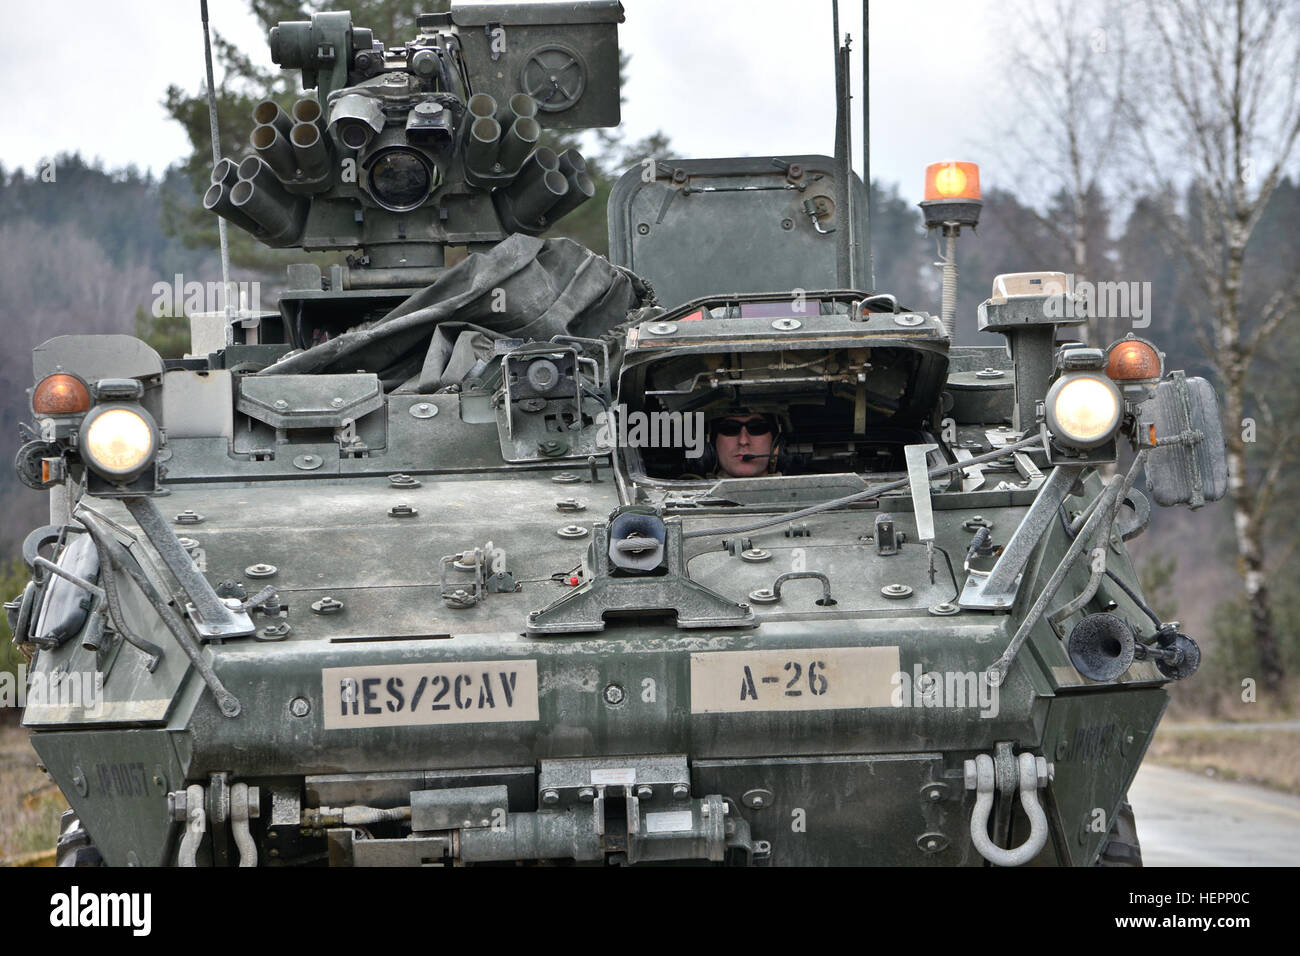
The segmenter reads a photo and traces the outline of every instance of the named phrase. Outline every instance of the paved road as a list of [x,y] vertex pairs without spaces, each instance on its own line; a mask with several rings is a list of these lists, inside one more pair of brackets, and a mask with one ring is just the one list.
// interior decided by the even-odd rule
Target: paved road
[[1142,765],[1128,794],[1135,813],[1144,866],[1300,866],[1300,797],[1252,785],[1213,779],[1196,773],[1164,767],[1147,761]]

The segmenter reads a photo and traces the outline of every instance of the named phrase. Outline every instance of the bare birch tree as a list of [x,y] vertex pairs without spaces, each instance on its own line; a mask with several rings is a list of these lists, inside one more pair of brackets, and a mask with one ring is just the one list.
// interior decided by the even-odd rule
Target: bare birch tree
[[[1077,282],[1098,277],[1106,224],[1095,214],[1106,198],[1103,186],[1117,167],[1125,130],[1123,102],[1129,73],[1122,6],[1117,0],[1089,4],[1078,0],[1023,0],[1012,8],[1007,72],[1018,108],[999,124],[999,153],[1013,152],[1018,159],[1011,164],[1023,189],[1033,182],[1045,191],[1041,199],[1052,197],[1064,203],[1064,216],[1035,211],[1036,218],[1057,240],[1069,256],[1069,268]],[[1118,336],[1110,325],[1096,330],[1103,347]]]
[[[1282,175],[1296,166],[1300,119],[1300,1],[1296,0],[1145,0],[1144,64],[1150,72],[1136,85],[1131,119],[1144,158],[1144,188],[1160,197],[1169,242],[1187,262],[1204,306],[1193,331],[1222,389],[1236,547],[1264,687],[1276,690],[1285,676],[1272,614],[1265,556],[1266,534],[1288,460],[1294,455],[1295,423],[1268,419],[1266,392],[1277,389],[1277,381],[1262,381],[1261,366],[1284,324],[1300,312],[1300,263],[1267,289],[1244,280],[1253,264],[1274,253],[1251,240]],[[1255,454],[1247,454],[1256,437],[1251,411],[1266,417]]]

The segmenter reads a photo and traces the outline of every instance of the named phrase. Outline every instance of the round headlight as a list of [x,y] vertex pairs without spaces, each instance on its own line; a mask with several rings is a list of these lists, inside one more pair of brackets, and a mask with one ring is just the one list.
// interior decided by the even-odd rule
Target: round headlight
[[1107,378],[1093,374],[1063,376],[1050,388],[1045,402],[1047,425],[1052,434],[1065,445],[1081,449],[1093,448],[1109,440],[1119,426],[1123,402],[1118,390]]
[[151,462],[159,444],[158,431],[148,414],[139,408],[119,405],[96,406],[86,417],[81,430],[80,449],[83,460],[95,471],[105,477],[116,480],[129,480],[140,474]]
[[433,178],[429,165],[423,158],[412,150],[400,147],[381,152],[370,166],[369,179],[370,192],[377,203],[391,211],[404,211],[416,208],[423,202],[432,190]]

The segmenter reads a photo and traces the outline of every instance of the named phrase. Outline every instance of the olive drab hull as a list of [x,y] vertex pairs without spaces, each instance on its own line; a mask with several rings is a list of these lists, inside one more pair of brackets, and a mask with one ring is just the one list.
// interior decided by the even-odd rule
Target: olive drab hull
[[[500,863],[985,866],[1141,863],[1126,795],[1169,699],[1165,684],[1195,673],[1197,645],[1147,606],[1124,543],[1147,529],[1152,504],[1197,506],[1224,494],[1226,471],[1212,389],[1165,366],[1155,344],[1130,336],[1105,351],[1057,341],[1082,320],[1057,272],[998,277],[978,316],[984,345],[955,346],[949,301],[938,318],[869,288],[867,196],[841,142],[837,155],[646,161],[627,171],[610,194],[610,259],[542,233],[598,190],[582,156],[545,145],[542,131],[618,124],[617,0],[465,5],[417,18],[414,38],[377,38],[345,13],[320,13],[271,31],[272,60],[301,74],[304,95],[257,105],[249,152],[217,162],[204,206],[271,246],[358,250],[343,266],[294,265],[276,310],[194,315],[191,356],[166,360],[131,336],[58,336],[35,350],[31,434],[15,462],[24,483],[49,492],[50,518],[23,546],[33,582],[7,608],[18,643],[33,656],[24,727],[71,808],[60,859],[117,866],[398,866]],[[949,239],[978,216],[978,170],[970,166],[956,191],[924,207]]]
[[[1078,864],[1094,860],[1107,833],[1092,826],[1095,810],[1114,815],[1168,699],[1153,664],[1138,664],[1112,685],[1091,684],[1074,672],[1060,640],[1044,623],[1002,685],[993,689],[979,678],[1008,643],[1024,611],[935,615],[931,609],[955,594],[950,574],[929,586],[920,549],[882,558],[868,541],[879,508],[811,517],[797,539],[779,529],[751,535],[751,549],[771,554],[760,563],[711,548],[687,558],[694,579],[738,601],[789,563],[796,548],[831,576],[835,611],[816,607],[817,587],[792,583],[779,608],[756,606],[756,628],[682,631],[665,621],[623,623],[598,634],[530,637],[519,627],[527,612],[573,587],[552,577],[582,565],[585,542],[559,536],[575,519],[556,505],[574,497],[599,515],[619,503],[613,475],[601,467],[593,484],[588,471],[421,477],[419,488],[395,487],[383,474],[275,483],[173,486],[167,511],[203,515],[186,530],[213,581],[273,582],[285,607],[282,618],[258,613],[258,635],[207,646],[215,673],[240,700],[241,714],[227,719],[192,669],[180,681],[165,667],[148,676],[124,647],[109,671],[103,714],[28,710],[33,743],[110,865],[174,863],[181,831],[166,814],[168,795],[187,781],[227,774],[276,801],[285,788],[305,805],[397,805],[418,790],[504,785],[510,814],[546,811],[538,798],[548,762],[595,759],[655,784],[646,768],[665,755],[683,755],[688,794],[724,794],[772,863],[982,864],[968,829],[975,795],[964,786],[963,763],[1004,743],[1051,758],[1055,777],[1046,804],[1054,830],[1081,838],[1043,849],[1038,862]],[[461,610],[446,606],[431,572],[441,556],[490,539],[521,588]],[[1002,492],[1003,507],[969,504],[935,512],[940,535],[960,534],[977,513],[996,528],[1020,522],[1033,494]],[[285,862],[311,855],[297,818],[266,846]],[[38,657],[37,667],[75,669],[89,651],[68,645]],[[658,787],[639,807],[647,815],[692,806]],[[902,538],[913,533],[906,502],[887,502]],[[885,598],[881,589],[904,580],[918,585],[909,598]],[[1040,564],[1053,566],[1063,544],[1048,537]],[[336,613],[313,614],[312,605],[331,597]],[[156,632],[166,660],[182,655]],[[411,506],[410,518],[389,517],[395,503]],[[248,576],[256,564],[275,571],[267,579]],[[291,624],[286,635],[266,634],[282,619]],[[457,569],[451,583],[474,577]]]

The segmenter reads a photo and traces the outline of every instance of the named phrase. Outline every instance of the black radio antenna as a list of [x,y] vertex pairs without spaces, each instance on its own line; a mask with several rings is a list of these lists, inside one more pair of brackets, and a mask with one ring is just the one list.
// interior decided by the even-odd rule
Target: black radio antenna
[[[214,73],[210,38],[208,8],[207,0],[200,0],[201,17],[204,40],[209,115],[214,169],[220,164],[221,154],[218,117],[214,81]],[[218,216],[219,245],[222,276],[223,301],[225,306],[227,325],[226,336],[231,336],[230,324],[234,314],[231,291],[229,254],[225,219]]]

